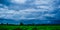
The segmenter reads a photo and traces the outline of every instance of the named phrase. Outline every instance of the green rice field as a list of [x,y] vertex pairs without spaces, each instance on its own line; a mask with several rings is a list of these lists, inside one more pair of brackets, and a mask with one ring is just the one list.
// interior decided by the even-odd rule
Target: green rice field
[[55,26],[53,25],[49,26],[51,25],[43,26],[25,26],[21,25],[23,26],[18,26],[6,25],[0,25],[0,30],[60,30],[60,25],[56,26],[55,24]]

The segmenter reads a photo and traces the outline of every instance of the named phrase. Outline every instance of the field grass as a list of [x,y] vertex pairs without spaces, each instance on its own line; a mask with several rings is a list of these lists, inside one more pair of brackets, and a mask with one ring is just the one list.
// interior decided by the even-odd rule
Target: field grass
[[60,25],[58,26],[54,25],[56,26],[53,25],[49,26],[51,25],[43,26],[18,26],[6,25],[0,25],[0,30],[60,30]]

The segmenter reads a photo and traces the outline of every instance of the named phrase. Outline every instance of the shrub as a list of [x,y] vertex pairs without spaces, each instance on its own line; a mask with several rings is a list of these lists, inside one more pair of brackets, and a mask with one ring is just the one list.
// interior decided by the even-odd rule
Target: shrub
[[31,30],[38,30],[36,27]]
[[0,30],[9,30],[6,28],[0,28]]
[[15,28],[17,29],[12,29],[15,30],[23,30],[20,28]]
[[28,30],[28,28],[23,29],[26,30]]
[[53,28],[55,29],[51,29],[54,30],[60,30],[60,28]]

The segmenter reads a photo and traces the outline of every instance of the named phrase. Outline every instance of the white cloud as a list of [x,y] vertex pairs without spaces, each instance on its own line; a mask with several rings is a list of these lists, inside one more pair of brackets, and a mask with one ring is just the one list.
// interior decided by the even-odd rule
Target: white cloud
[[[1,9],[0,12],[0,18],[11,19],[17,20],[24,19],[37,19],[44,20],[46,18],[43,16],[53,16],[49,14],[47,14],[44,15],[44,12],[47,10],[40,9],[42,10],[38,10],[31,8],[23,10],[15,11],[17,10],[10,10],[7,8],[0,8]],[[42,8],[43,8],[43,7],[42,6]]]
[[[0,18],[11,19],[17,19],[15,20],[24,19],[37,19],[35,18],[39,16],[40,15],[36,13],[40,12],[38,13],[42,12],[38,10],[38,11],[34,9],[29,9],[17,11],[13,10],[9,10],[8,8],[8,10],[3,8],[0,10],[1,11],[0,14]],[[31,17],[29,17],[30,15]],[[32,16],[33,16],[34,17],[32,17]],[[30,18],[27,18],[28,17]]]
[[22,4],[26,3],[27,0],[11,0],[12,3]]
[[60,5],[57,7],[60,8]]
[[0,6],[3,6],[3,4],[0,4]]
[[[24,19],[36,19],[45,20],[46,18],[44,17],[54,17],[56,15],[54,14],[49,14],[47,13],[53,11],[55,11],[53,9],[55,8],[51,6],[53,5],[45,6],[35,6],[38,8],[42,8],[40,9],[28,8],[29,9],[19,10],[20,11],[13,10],[11,9],[10,11],[9,7],[8,7],[4,5],[4,8],[0,8],[0,18],[11,19],[17,20]],[[39,3],[36,5],[43,4],[49,4],[50,2],[50,0],[46,1],[45,1],[39,0],[41,1],[37,1],[33,3]],[[21,3],[25,3],[26,0],[11,0],[14,2],[15,4],[15,2],[20,4]],[[20,7],[14,6],[15,7],[18,9]],[[44,12],[48,12],[46,13]],[[21,2],[20,3],[20,1],[21,1]]]
[[48,17],[55,17],[55,14],[46,14],[43,16]]
[[49,4],[49,5],[55,1],[56,0],[35,0],[34,4],[35,2],[36,5],[40,4],[38,5],[43,4]]

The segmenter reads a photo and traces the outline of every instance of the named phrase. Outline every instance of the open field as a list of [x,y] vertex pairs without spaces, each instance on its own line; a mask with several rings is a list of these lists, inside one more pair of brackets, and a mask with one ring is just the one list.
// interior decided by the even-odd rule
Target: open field
[[43,26],[18,26],[6,25],[0,25],[0,30],[60,30],[60,25],[56,26],[55,24],[55,26],[53,25],[49,26],[51,25],[45,26],[47,25]]

